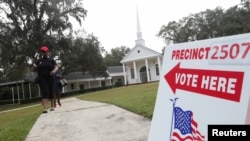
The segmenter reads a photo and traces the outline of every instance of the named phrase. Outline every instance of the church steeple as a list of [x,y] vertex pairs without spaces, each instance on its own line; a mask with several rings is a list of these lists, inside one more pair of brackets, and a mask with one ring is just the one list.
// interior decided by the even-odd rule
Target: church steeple
[[137,17],[136,15],[137,21],[137,40],[135,40],[135,44],[138,45],[140,45],[145,46],[145,42],[143,38],[142,40],[142,34],[139,20],[138,8],[136,6],[136,11]]

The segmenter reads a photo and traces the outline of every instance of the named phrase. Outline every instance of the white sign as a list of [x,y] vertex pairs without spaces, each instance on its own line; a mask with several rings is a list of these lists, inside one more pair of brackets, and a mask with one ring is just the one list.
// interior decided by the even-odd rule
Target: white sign
[[182,139],[183,141],[202,140],[207,141],[208,125],[217,124],[250,124],[250,34],[242,34],[238,35],[211,39],[178,44],[166,46],[165,51],[157,97],[150,130],[148,141],[178,141]]

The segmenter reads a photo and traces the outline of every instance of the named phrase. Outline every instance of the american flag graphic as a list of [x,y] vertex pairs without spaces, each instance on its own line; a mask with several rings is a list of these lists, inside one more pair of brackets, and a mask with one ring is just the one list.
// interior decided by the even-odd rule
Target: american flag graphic
[[192,111],[184,111],[179,107],[174,107],[174,128],[172,134],[171,141],[203,141],[205,140],[205,136],[200,133],[197,128],[198,128],[198,123],[193,119],[193,115]]

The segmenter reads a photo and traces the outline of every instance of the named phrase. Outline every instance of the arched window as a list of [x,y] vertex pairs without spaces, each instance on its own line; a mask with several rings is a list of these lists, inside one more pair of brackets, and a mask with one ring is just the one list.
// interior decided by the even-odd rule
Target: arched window
[[157,64],[155,66],[156,74],[158,77],[159,73],[159,65]]
[[134,73],[134,69],[132,67],[130,71],[131,75],[131,79],[134,79],[135,77]]

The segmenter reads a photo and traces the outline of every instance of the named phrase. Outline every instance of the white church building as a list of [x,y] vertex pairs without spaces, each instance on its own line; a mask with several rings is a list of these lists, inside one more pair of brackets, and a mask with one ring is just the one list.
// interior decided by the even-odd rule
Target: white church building
[[159,81],[160,77],[161,68],[163,60],[162,61],[163,57],[162,54],[149,48],[145,46],[145,42],[142,36],[138,14],[138,10],[137,12],[137,38],[135,41],[135,45],[131,50],[120,62],[123,66],[123,71],[124,83],[125,85],[129,84],[146,83],[146,82]]
[[63,77],[68,81],[68,85],[64,87],[64,92],[68,92],[88,89],[115,85],[116,83],[120,83],[124,85],[137,84],[151,82],[155,81],[159,81],[162,63],[162,54],[149,48],[145,46],[145,42],[143,38],[142,39],[142,34],[139,21],[138,12],[137,13],[137,38],[135,41],[135,46],[131,50],[120,62],[123,65],[119,66],[109,66],[107,70],[109,76],[105,78],[105,77],[98,76],[94,77],[88,73],[79,72],[69,73]]

